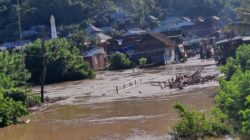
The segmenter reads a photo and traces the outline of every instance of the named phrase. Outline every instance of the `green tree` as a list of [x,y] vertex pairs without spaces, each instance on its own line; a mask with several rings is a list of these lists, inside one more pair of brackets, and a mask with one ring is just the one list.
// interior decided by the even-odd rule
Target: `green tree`
[[59,39],[45,41],[43,44],[42,40],[38,40],[35,42],[28,45],[26,51],[27,56],[26,61],[27,70],[28,68],[32,74],[31,81],[35,83],[40,83],[41,70],[43,66],[43,59],[45,53],[46,55],[46,64],[47,68],[46,77],[46,83],[51,83],[72,80],[78,80],[86,78],[91,78],[94,76],[92,70],[90,70],[89,66],[83,59],[78,48],[74,46],[71,45],[66,39],[63,38]]
[[226,65],[222,66],[221,68],[221,72],[225,74],[225,78],[226,80],[230,80],[230,79],[234,74],[237,70],[240,70],[240,66],[236,61],[236,60],[230,57],[231,58],[228,58]]
[[128,69],[132,67],[132,62],[128,59],[126,55],[122,53],[115,53],[111,56],[110,61],[110,69],[115,70],[117,70]]
[[229,120],[234,126],[236,131],[239,132],[246,134],[249,136],[250,134],[250,127],[249,123],[250,119],[249,117],[250,89],[250,80],[249,82],[250,74],[250,60],[249,53],[250,55],[249,45],[244,45],[237,49],[236,55],[236,59],[234,59],[230,58],[227,62],[227,63],[223,68],[222,66],[222,71],[225,75],[225,77],[220,78],[219,83],[220,83],[220,87],[219,94],[215,97],[218,108],[220,108],[224,113],[228,115],[229,119]]
[[16,86],[20,86],[24,85],[26,80],[30,78],[30,74],[26,68],[25,69],[25,64],[23,62],[23,55],[19,53],[15,53],[15,52],[10,53],[7,51],[3,51],[5,52],[0,52],[0,73],[2,73],[6,75],[13,81]]

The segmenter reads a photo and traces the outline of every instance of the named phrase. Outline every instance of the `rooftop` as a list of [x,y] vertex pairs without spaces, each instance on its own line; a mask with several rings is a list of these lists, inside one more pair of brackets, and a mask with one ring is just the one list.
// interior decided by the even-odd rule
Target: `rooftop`
[[83,56],[86,57],[91,57],[97,54],[104,54],[105,52],[103,48],[95,48],[97,47],[93,48],[85,52]]
[[139,28],[130,28],[132,29],[128,29],[126,33],[123,34],[123,36],[137,35],[144,34],[146,33],[146,31]]
[[102,33],[98,33],[96,36],[99,38],[101,43],[105,42],[110,39],[113,38],[107,35]]

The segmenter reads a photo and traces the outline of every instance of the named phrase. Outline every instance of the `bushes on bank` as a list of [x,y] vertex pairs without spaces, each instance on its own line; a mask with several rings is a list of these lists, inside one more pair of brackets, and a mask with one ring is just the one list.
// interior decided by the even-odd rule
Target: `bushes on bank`
[[0,96],[0,127],[4,127],[9,125],[13,123],[15,123],[14,124],[18,122],[18,118],[28,114],[27,108],[26,108],[22,102],[17,102],[10,98],[5,98],[1,93]]
[[41,105],[41,97],[39,96],[34,95],[32,96],[28,96],[27,101],[27,103],[28,107],[32,107]]
[[204,113],[199,112],[195,111],[191,111],[184,107],[183,105],[178,104],[173,107],[177,110],[177,111],[179,115],[179,120],[173,127],[173,134],[175,138],[188,138],[192,140],[194,140],[205,137],[206,136],[218,136],[226,134],[230,133],[229,132],[226,128],[227,127],[220,122],[221,120],[217,118],[212,116],[210,117],[206,117]]

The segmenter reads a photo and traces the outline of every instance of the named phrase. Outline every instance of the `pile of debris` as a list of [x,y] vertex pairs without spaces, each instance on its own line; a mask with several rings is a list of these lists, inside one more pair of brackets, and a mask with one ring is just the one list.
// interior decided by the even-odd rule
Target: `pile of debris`
[[183,88],[191,85],[204,84],[207,82],[214,81],[219,74],[213,75],[202,76],[201,74],[204,69],[200,69],[191,75],[185,74],[176,74],[176,77],[171,79],[171,80],[160,82],[151,82],[155,84],[156,84],[161,87],[161,89],[168,87],[171,89],[181,89],[179,90],[185,89]]

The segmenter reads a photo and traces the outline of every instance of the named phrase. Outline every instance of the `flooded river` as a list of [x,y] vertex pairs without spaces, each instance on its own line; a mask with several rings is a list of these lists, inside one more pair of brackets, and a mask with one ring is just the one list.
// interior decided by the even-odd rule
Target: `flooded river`
[[166,136],[170,129],[172,124],[176,121],[177,115],[173,109],[172,106],[177,103],[182,103],[191,105],[202,111],[206,111],[213,106],[213,98],[216,88],[206,88],[197,90],[187,93],[182,93],[178,95],[171,96],[171,95],[152,98],[132,98],[127,101],[118,101],[88,105],[57,105],[51,106],[48,110],[28,116],[31,118],[31,123],[26,125],[17,125],[8,127],[0,130],[0,139],[3,140],[121,140],[125,139],[130,140],[164,140],[168,139]]
[[[219,74],[219,68],[214,65],[214,61],[211,60],[203,62],[199,60],[193,60],[183,64],[171,65],[143,70],[130,70],[118,72],[99,72],[96,79],[64,83],[51,85],[47,85],[45,89],[47,97],[65,97],[67,99],[50,106],[44,111],[37,112],[28,116],[32,122],[28,124],[13,125],[9,127],[0,129],[0,140],[169,140],[168,133],[178,117],[176,113],[173,109],[173,104],[180,103],[193,106],[199,110],[205,112],[209,110],[214,104],[213,98],[218,86],[218,82],[212,82],[201,85],[190,86],[181,91],[177,90],[162,89],[158,86],[155,86],[149,83],[155,81],[163,81],[171,78],[180,73],[193,73],[200,67],[204,68],[203,74]],[[123,89],[122,85],[132,81],[138,83],[128,88]],[[39,92],[39,87],[34,87],[33,92]],[[116,92],[116,86],[119,86],[119,93]]]

